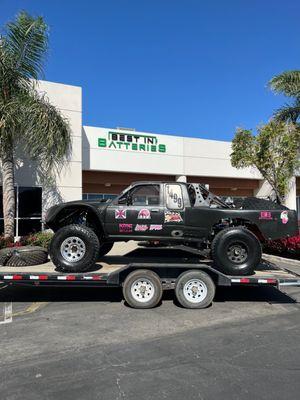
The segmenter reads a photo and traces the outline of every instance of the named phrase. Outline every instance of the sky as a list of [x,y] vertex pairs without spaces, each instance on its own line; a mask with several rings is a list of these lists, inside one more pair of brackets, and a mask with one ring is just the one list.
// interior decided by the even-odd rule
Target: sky
[[83,91],[83,125],[114,128],[118,126],[133,128],[142,131],[221,140],[232,140],[236,127],[254,128],[268,120],[274,111],[286,101],[282,96],[274,95],[267,86],[267,82],[275,75],[287,70],[299,69],[300,51],[300,1],[293,0],[121,0],[0,0],[0,27],[13,18],[22,9],[36,16],[42,15],[49,26],[50,46],[45,66],[44,80],[81,86]]

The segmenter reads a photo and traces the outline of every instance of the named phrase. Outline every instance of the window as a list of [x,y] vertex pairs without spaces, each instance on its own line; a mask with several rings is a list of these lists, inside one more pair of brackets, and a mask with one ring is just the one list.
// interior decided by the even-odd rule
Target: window
[[[15,207],[15,236],[23,236],[33,232],[40,231],[42,230],[42,187],[29,187],[15,186],[15,198],[16,202]],[[2,187],[0,187],[0,233],[1,235],[4,231],[3,208]]]
[[132,190],[129,195],[129,201],[131,205],[141,206],[154,205],[159,205],[160,203],[160,186],[158,185],[140,185]]
[[166,200],[167,208],[172,209],[183,209],[184,207],[183,199],[182,190],[181,186],[178,184],[167,184],[166,187]]
[[106,200],[113,199],[118,195],[114,194],[110,194],[92,193],[83,193],[82,198],[84,200]]

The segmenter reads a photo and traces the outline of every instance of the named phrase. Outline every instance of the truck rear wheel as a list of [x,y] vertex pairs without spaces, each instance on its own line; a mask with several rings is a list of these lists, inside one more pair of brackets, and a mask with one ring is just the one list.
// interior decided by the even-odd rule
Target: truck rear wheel
[[51,259],[55,266],[59,269],[68,272],[77,272],[86,271],[95,264],[99,251],[99,241],[97,236],[92,229],[82,225],[73,224],[63,227],[57,231],[54,235],[50,245],[49,251]]
[[212,302],[214,298],[215,294],[215,285],[213,281],[210,276],[206,273],[202,271],[193,270],[189,270],[181,274],[178,278],[176,282],[175,291],[176,297],[178,301],[183,307],[193,309],[200,309],[208,307]]
[[213,240],[211,247],[212,258],[217,269],[228,275],[251,275],[260,262],[262,254],[261,244],[255,235],[247,229],[243,227],[233,227],[224,229],[217,234]]
[[123,285],[123,294],[126,301],[132,308],[146,309],[155,307],[160,301],[162,296],[163,291],[162,286],[160,279],[158,275],[152,271],[146,270],[137,270],[130,273],[126,278]]

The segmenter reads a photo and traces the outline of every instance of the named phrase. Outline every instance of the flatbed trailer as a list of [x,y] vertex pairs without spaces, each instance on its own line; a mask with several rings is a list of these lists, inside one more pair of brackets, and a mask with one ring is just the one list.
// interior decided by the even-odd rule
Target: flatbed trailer
[[[14,285],[66,287],[122,287],[125,301],[134,308],[151,308],[156,306],[160,301],[164,290],[175,290],[176,298],[183,307],[190,308],[205,308],[213,302],[216,287],[223,286],[272,286],[279,289],[285,286],[300,286],[300,275],[292,271],[269,262],[263,261],[253,275],[247,276],[228,276],[215,269],[211,261],[205,259],[197,260],[197,252],[183,246],[171,246],[173,247],[149,249],[150,255],[139,257],[131,257],[125,256],[119,257],[109,256],[104,257],[91,271],[82,273],[66,273],[54,270],[54,266],[50,263],[36,267],[0,267],[0,286]],[[187,252],[189,257],[173,257],[169,254],[177,250]],[[160,250],[167,250],[168,256],[153,257],[151,253],[156,253]]]

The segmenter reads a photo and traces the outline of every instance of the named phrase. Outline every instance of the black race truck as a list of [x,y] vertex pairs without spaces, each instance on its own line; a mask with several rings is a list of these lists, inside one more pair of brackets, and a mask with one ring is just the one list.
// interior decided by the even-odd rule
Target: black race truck
[[95,201],[75,201],[56,205],[48,210],[45,220],[46,225],[55,232],[50,248],[50,256],[57,269],[67,272],[81,272],[88,270],[98,258],[109,252],[116,241],[145,241],[166,246],[183,245],[211,258],[215,269],[229,275],[251,275],[260,262],[262,252],[261,245],[264,241],[294,236],[298,234],[297,216],[296,212],[267,200],[246,197],[240,204],[229,203],[214,195],[203,184],[174,182],[136,182],[131,185],[116,198],[107,202]]

